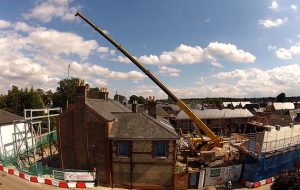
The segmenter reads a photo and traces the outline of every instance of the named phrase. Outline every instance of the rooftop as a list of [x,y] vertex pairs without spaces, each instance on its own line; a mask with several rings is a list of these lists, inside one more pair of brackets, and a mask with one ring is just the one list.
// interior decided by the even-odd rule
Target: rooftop
[[0,109],[0,125],[3,124],[9,124],[14,122],[14,120],[22,120],[23,118],[23,117],[16,115]]
[[[223,110],[217,109],[203,109],[205,110],[192,109],[192,110],[199,118],[204,119],[213,119],[232,118],[247,118],[254,117],[254,116],[249,110],[245,109],[221,109]],[[189,117],[182,111],[180,111],[176,117],[176,119],[189,119]]]
[[108,138],[119,139],[156,139],[160,140],[165,139],[177,139],[179,138],[173,127],[169,123],[167,120],[161,119],[155,119],[148,115],[144,113],[113,113],[117,119],[113,122],[113,124]]

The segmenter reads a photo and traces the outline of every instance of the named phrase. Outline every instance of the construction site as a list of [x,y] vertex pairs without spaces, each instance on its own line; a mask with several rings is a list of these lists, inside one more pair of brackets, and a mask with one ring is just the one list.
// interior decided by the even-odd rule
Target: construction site
[[3,111],[3,117],[13,119],[0,123],[1,149],[1,170],[13,171],[23,178],[28,177],[30,181],[71,188],[92,187],[100,186],[113,188],[136,189],[172,189],[176,190],[193,189],[202,189],[212,186],[224,185],[229,190],[228,183],[240,183],[249,188],[253,188],[272,183],[277,176],[300,165],[300,110],[297,102],[269,102],[265,105],[255,102],[225,102],[221,105],[193,105],[181,100],[147,68],[121,45],[113,39],[104,31],[79,12],[75,15],[79,17],[106,39],[134,64],[167,95],[169,99],[167,103],[156,100],[154,96],[147,97],[143,104],[139,104],[135,101],[129,103],[124,97],[116,94],[114,99],[109,98],[109,89],[102,87],[94,94],[94,98],[87,98],[89,87],[85,85],[76,86],[76,101],[64,110],[60,108],[30,109],[24,109],[24,117],[13,116]]

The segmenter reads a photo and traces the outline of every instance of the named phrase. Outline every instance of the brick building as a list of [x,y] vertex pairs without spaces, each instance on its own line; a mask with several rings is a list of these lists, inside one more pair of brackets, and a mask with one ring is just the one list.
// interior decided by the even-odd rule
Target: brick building
[[77,87],[77,101],[61,114],[58,120],[57,128],[59,148],[60,164],[63,169],[75,169],[96,170],[96,181],[97,185],[101,185],[115,187],[136,187],[141,189],[151,187],[165,189],[172,189],[175,164],[176,143],[177,135],[173,128],[164,120],[159,120],[142,113],[133,113],[123,105],[117,101],[109,99],[107,90],[100,89],[99,99],[87,99],[85,87]]

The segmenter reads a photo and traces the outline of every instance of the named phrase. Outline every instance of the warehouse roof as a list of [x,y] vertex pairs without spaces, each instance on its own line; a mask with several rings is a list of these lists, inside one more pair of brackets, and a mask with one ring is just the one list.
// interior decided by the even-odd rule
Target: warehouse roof
[[273,102],[274,109],[277,110],[291,110],[295,109],[295,105],[293,103],[289,102],[282,102],[284,103],[279,102],[275,102],[274,104]]
[[[246,109],[221,109],[223,110],[217,109],[203,109],[205,110],[192,109],[193,112],[201,119],[213,119],[232,118],[247,118],[255,116],[248,110]],[[180,111],[176,117],[176,119],[180,120],[181,119],[189,119],[189,117],[182,111]]]
[[144,113],[113,113],[117,119],[113,122],[113,124],[108,138],[119,139],[150,139],[154,140],[156,139],[160,140],[167,139],[165,140],[172,139],[177,139],[179,138],[173,127],[169,123],[168,121],[160,118],[156,119]]
[[23,118],[23,117],[16,115],[0,109],[0,125],[2,124],[6,124],[13,123],[15,119],[16,120],[22,120]]
[[114,112],[131,112],[130,110],[123,105],[117,101],[109,99],[108,100],[108,101],[101,99],[86,99],[85,102],[87,106],[88,106],[95,111],[105,119],[109,121],[116,119],[116,117],[111,113]]

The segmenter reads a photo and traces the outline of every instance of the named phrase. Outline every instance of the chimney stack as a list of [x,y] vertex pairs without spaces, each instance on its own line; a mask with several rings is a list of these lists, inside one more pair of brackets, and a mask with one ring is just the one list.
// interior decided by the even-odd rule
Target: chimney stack
[[108,101],[108,95],[109,93],[107,88],[103,87],[101,89],[100,87],[99,98],[100,99],[107,101]]
[[135,100],[133,100],[132,105],[132,111],[133,113],[137,113],[137,101]]
[[85,98],[87,97],[87,87],[85,86],[76,86],[76,102],[83,103],[85,102]]
[[157,118],[156,110],[156,106],[157,102],[156,103],[155,98],[156,97],[152,96],[153,97],[149,96],[147,104],[148,111],[148,115],[153,116],[151,117]]

